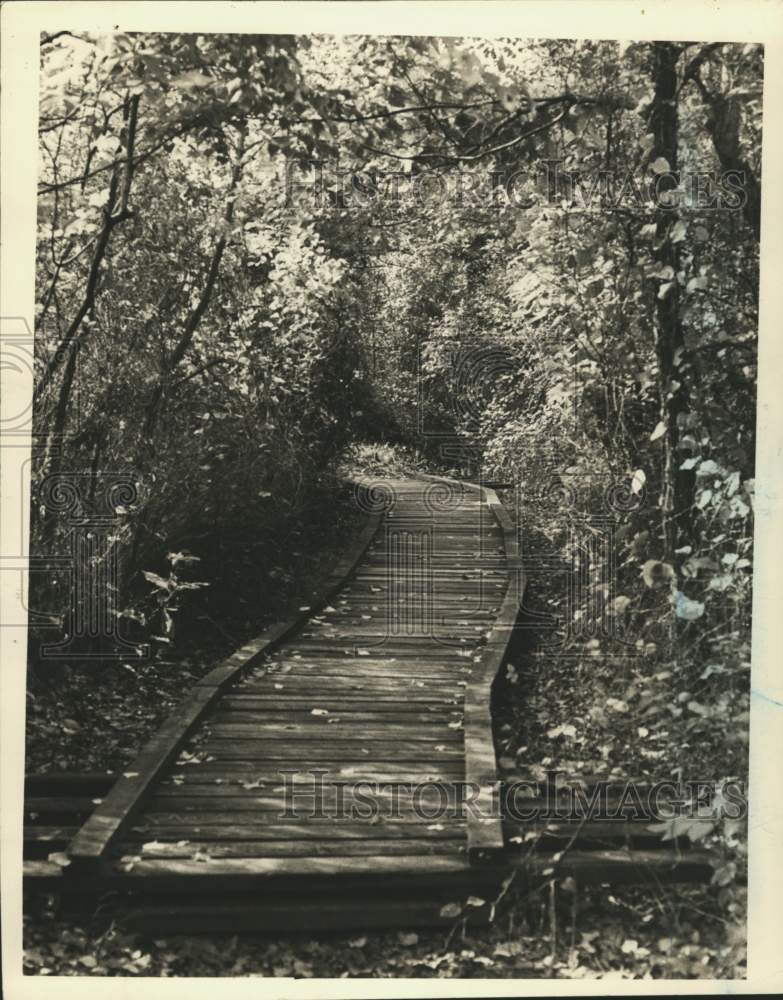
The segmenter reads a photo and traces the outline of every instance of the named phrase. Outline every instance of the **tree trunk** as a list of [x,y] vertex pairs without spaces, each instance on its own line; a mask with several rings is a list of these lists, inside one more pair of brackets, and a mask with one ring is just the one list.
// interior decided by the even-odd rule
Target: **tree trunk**
[[673,277],[663,280],[656,299],[655,330],[660,392],[660,419],[664,426],[661,499],[664,559],[672,564],[678,539],[691,533],[694,483],[693,474],[679,468],[681,461],[677,451],[680,435],[680,422],[690,409],[690,402],[682,371],[686,363],[684,338],[680,314],[680,286],[677,278],[680,268],[678,244],[672,240],[672,231],[678,220],[675,190],[679,182],[677,149],[678,141],[677,75],[678,47],[669,42],[655,42],[653,49],[654,98],[650,114],[649,125],[655,139],[651,160],[666,159],[669,170],[657,175],[655,259],[660,269],[671,268]]

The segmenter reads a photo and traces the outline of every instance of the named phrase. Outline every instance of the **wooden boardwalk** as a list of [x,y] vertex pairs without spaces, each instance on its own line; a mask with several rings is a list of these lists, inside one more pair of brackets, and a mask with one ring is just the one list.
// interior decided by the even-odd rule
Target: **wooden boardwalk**
[[[79,797],[62,797],[52,776],[31,778],[25,839],[32,854],[25,866],[26,885],[93,896],[115,888],[135,903],[121,918],[138,927],[186,931],[450,925],[458,913],[478,921],[490,919],[511,875],[550,877],[555,868],[585,881],[659,882],[709,878],[709,858],[652,842],[647,823],[515,823],[502,816],[490,707],[492,687],[508,650],[525,586],[515,531],[492,489],[424,476],[360,484],[356,496],[367,514],[367,525],[318,595],[291,620],[273,626],[200,680],[131,766],[101,799],[91,799],[89,776],[75,776]],[[68,866],[35,860],[63,838]]]
[[[466,822],[461,814],[418,818],[412,796],[402,793],[398,809],[386,808],[383,787],[393,783],[463,782],[465,775],[464,700],[473,660],[496,616],[508,584],[500,529],[476,492],[440,504],[424,502],[430,484],[390,482],[394,500],[357,571],[322,611],[215,703],[196,732],[184,759],[194,762],[172,766],[154,790],[123,849],[126,854],[165,860],[207,854],[212,858],[251,858],[274,870],[278,858],[296,858],[303,870],[318,870],[324,859],[354,859],[350,871],[387,865],[395,870],[423,858],[463,858],[467,849]],[[365,794],[377,786],[378,810],[362,809],[356,799],[358,781],[365,782]],[[436,789],[421,789],[430,810]],[[366,818],[351,813],[374,812]]]
[[246,647],[202,683],[88,819],[68,848],[73,874],[96,875],[113,882],[174,889],[207,885],[243,892],[257,879],[289,889],[300,880],[312,890],[313,878],[338,879],[342,888],[382,877],[386,886],[440,882],[449,890],[498,880],[494,856],[503,848],[503,830],[495,793],[498,785],[489,708],[489,690],[503,658],[518,607],[521,583],[515,540],[494,493],[480,487],[425,478],[364,484],[357,492],[370,518],[358,556],[341,568],[325,598],[267,640]]

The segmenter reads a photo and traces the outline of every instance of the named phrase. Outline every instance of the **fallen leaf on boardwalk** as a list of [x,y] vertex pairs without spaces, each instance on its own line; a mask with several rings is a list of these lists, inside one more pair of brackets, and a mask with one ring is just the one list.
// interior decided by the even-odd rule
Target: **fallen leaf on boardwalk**
[[431,831],[436,831],[436,832],[445,830],[443,824],[436,823],[427,826],[427,829]]
[[445,745],[435,745],[434,749],[439,752],[443,752],[447,750],[447,746]]
[[368,656],[370,655],[369,650],[365,649],[357,649],[357,655],[360,656]]
[[242,781],[240,784],[244,789],[249,790],[264,787],[263,781],[259,780],[254,781]]
[[47,860],[48,862],[56,864],[60,867],[67,867],[71,862],[71,861],[64,852],[56,852],[48,855]]
[[317,716],[323,716],[328,715],[328,710],[319,708],[315,708],[311,710],[311,714]]
[[129,771],[127,772],[123,772],[123,777],[130,779],[130,778],[134,778],[139,776],[139,772]]
[[445,904],[440,910],[439,914],[441,917],[449,919],[459,917],[462,911],[462,908],[460,904],[455,902]]
[[466,902],[466,906],[476,907],[480,907],[486,905],[486,901],[479,897],[473,896],[469,896]]

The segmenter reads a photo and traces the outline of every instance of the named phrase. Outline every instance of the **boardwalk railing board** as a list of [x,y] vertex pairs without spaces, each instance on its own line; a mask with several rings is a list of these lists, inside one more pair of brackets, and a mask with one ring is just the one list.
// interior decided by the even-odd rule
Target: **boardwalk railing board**
[[508,585],[496,618],[482,648],[480,660],[474,667],[466,690],[464,726],[465,744],[466,780],[479,789],[473,808],[468,816],[468,849],[471,860],[491,860],[504,851],[503,827],[499,807],[500,777],[495,749],[491,707],[492,689],[508,651],[519,615],[526,582],[523,572],[517,533],[509,515],[494,490],[487,486],[456,480],[446,477],[421,476],[434,482],[444,482],[451,487],[476,491],[502,531],[504,552],[508,574]]
[[233,654],[196,684],[183,701],[178,705],[131,766],[119,778],[106,797],[76,834],[67,851],[71,864],[66,870],[71,876],[91,871],[96,875],[104,875],[106,855],[112,842],[128,827],[145,794],[165,769],[175,761],[185,741],[207,709],[240,674],[254,665],[284,639],[301,627],[315,610],[326,605],[357,566],[377,531],[383,515],[382,511],[369,514],[367,522],[346,555],[340,560],[320,592],[312,596],[309,608],[283,622],[272,625],[258,637]]

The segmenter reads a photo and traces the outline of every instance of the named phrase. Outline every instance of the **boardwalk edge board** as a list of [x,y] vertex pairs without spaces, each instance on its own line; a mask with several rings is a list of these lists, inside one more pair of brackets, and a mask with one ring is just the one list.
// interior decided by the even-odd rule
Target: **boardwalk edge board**
[[464,723],[466,782],[478,789],[474,809],[469,810],[467,820],[468,854],[472,861],[494,861],[504,848],[503,826],[499,807],[501,782],[495,749],[491,709],[492,690],[512,639],[519,614],[526,584],[521,561],[517,532],[507,511],[492,487],[442,476],[419,474],[420,478],[436,483],[445,483],[451,488],[477,491],[502,531],[508,575],[508,586],[495,621],[482,649],[481,658],[472,672],[466,689]]
[[[71,863],[64,871],[70,876],[87,875],[104,876],[107,872],[106,854],[110,846],[129,825],[150,788],[161,774],[176,758],[186,740],[206,711],[230,684],[293,633],[302,627],[315,611],[320,610],[343,585],[357,567],[380,527],[384,511],[370,512],[367,521],[346,553],[335,566],[321,590],[312,596],[309,607],[286,620],[272,625],[231,655],[199,681],[176,707],[127,770],[122,773],[101,803],[79,830],[65,852]],[[361,487],[362,480],[346,483]]]

